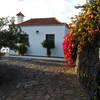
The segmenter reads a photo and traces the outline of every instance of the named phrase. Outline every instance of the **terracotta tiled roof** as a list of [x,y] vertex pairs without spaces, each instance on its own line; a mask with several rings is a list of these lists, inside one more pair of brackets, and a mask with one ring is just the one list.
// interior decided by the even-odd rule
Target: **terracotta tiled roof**
[[37,25],[57,25],[62,24],[63,25],[65,23],[62,23],[55,18],[38,18],[36,19],[31,19],[27,21],[17,24],[17,25],[24,26]]
[[26,17],[20,12],[17,14],[15,15],[19,16]]

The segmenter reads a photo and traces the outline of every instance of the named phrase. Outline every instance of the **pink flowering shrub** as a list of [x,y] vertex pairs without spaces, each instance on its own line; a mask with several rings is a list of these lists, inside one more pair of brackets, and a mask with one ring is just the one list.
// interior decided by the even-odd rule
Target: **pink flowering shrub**
[[72,67],[73,65],[72,52],[72,38],[69,32],[64,38],[65,39],[62,45],[63,45],[63,49],[65,61],[69,67]]

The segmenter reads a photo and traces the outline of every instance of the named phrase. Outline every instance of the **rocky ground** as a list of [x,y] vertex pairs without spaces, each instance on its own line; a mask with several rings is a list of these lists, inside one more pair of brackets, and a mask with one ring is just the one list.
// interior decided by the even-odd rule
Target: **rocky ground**
[[88,96],[86,91],[81,87],[76,76],[75,69],[73,68],[68,68],[63,62],[51,61],[35,60],[29,59],[25,59],[19,58],[21,59],[15,58],[0,58],[0,100],[88,100]]

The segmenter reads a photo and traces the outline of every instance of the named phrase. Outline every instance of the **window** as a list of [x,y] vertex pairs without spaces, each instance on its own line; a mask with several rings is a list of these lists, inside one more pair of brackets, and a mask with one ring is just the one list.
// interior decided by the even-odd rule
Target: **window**
[[54,43],[54,47],[55,45],[55,35],[53,34],[46,34],[46,40],[51,41]]

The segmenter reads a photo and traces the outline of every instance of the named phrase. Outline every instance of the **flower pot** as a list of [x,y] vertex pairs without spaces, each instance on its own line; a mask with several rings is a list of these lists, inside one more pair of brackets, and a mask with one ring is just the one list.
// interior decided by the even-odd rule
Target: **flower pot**
[[50,57],[52,55],[48,54],[47,53],[47,57]]
[[21,54],[21,56],[24,56],[24,54]]

